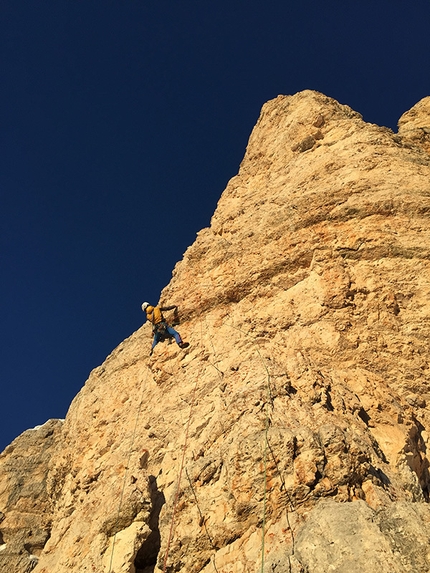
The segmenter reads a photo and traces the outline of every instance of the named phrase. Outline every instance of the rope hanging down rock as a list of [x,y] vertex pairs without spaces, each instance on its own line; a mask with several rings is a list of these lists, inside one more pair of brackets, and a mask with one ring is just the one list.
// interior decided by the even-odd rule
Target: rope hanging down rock
[[[116,520],[116,524],[118,523],[122,506],[124,495],[129,466],[136,434],[138,422],[140,416],[143,400],[144,391],[146,383],[148,377],[149,369],[147,369],[145,378],[142,383],[141,395],[135,421],[134,428],[132,436],[131,444],[130,444],[124,477],[118,508],[117,516]],[[117,533],[115,532],[113,540],[112,547],[111,555],[108,573],[112,573],[112,568],[115,546],[116,539]]]
[[193,391],[192,396],[189,415],[187,424],[182,456],[176,492],[175,495],[172,513],[171,524],[169,534],[163,565],[163,573],[166,573],[167,562],[169,554],[171,541],[173,537],[174,527],[177,505],[179,497],[181,480],[184,467],[185,456],[188,444],[189,431],[195,400],[196,388],[197,390],[198,377],[196,380]]
[[[283,485],[285,487],[284,481],[280,472],[268,439],[268,434],[271,423],[271,410],[274,406],[271,384],[271,376],[267,365],[260,352],[255,340],[250,333],[234,325],[226,323],[226,325],[244,334],[252,340],[256,348],[258,356],[266,371],[267,381],[266,385],[267,393],[264,439],[263,453],[264,467],[264,482],[263,505],[262,528],[261,555],[261,573],[264,573],[265,557],[266,510],[267,500],[267,464],[268,450],[272,455]],[[167,563],[170,551],[171,542],[173,538],[177,508],[181,487],[182,476],[185,468],[185,458],[188,445],[189,433],[192,416],[195,405],[195,397],[199,378],[197,377],[193,389],[183,448],[176,490],[173,505],[169,534],[163,562],[163,573],[167,572]],[[200,329],[201,345],[203,342],[203,334],[202,323]],[[206,532],[213,547],[213,544],[208,532]],[[212,343],[213,354],[216,354],[215,350]],[[287,520],[289,523],[288,513],[287,509]],[[220,371],[216,368],[220,375]],[[193,489],[194,496],[196,495]],[[216,570],[215,562],[214,566]]]

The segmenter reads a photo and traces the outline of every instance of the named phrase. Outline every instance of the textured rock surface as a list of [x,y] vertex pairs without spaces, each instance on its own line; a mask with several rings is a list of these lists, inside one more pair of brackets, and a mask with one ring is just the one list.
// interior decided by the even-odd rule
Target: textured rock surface
[[430,124],[429,120],[430,114],[430,97],[427,97],[419,102],[401,117],[398,124],[399,128],[399,132],[403,137],[403,144],[414,144],[424,148],[428,152],[430,152]]
[[62,426],[59,420],[51,420],[42,426],[25,432],[8,446],[0,456],[1,477],[0,482],[0,572],[30,571],[35,565],[39,555],[45,545],[50,533],[52,503],[47,491],[48,468],[51,457],[55,452],[56,442]]
[[[161,343],[149,359],[150,328],[146,325],[125,340],[90,377],[72,404],[48,466],[46,490],[50,503],[41,511],[52,526],[35,573],[91,572],[134,573],[165,571],[240,573],[260,570],[280,572],[360,572],[377,567],[380,572],[430,572],[429,537],[429,444],[430,224],[429,97],[401,117],[398,134],[363,121],[358,113],[319,93],[307,91],[291,96],[281,96],[264,105],[237,176],[228,183],[208,229],[203,229],[174,270],[172,280],[161,295],[161,302],[180,305],[181,333],[191,346],[184,352],[174,344]],[[7,547],[6,531],[1,523],[0,530]]]

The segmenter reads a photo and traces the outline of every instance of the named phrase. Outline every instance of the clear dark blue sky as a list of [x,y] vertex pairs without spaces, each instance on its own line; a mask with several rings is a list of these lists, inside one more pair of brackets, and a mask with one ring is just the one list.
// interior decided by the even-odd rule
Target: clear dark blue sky
[[176,263],[201,228],[207,225],[226,183],[237,171],[249,136],[264,102],[280,94],[291,94],[307,88],[319,90],[362,113],[365,120],[394,128],[400,115],[430,92],[430,2],[426,0],[300,0],[156,0],[2,0],[0,4],[0,226],[1,384],[0,451],[21,432],[54,417],[64,417],[70,403],[90,373],[123,340],[142,324],[141,301],[156,302]]

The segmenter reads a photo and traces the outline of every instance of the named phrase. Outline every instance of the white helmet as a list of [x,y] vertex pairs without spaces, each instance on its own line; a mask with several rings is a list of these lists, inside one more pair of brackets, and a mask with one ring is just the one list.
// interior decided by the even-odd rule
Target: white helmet
[[144,311],[146,310],[146,309],[149,305],[149,303],[147,302],[143,302],[141,306],[143,312]]

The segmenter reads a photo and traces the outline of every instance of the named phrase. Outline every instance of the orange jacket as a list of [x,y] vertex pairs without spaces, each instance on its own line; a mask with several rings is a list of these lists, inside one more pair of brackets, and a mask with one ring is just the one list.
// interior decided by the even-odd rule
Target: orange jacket
[[165,320],[162,311],[172,310],[177,308],[175,305],[167,307],[162,307],[156,306],[154,307],[150,305],[146,309],[146,316],[149,321],[154,325],[164,321]]

